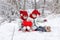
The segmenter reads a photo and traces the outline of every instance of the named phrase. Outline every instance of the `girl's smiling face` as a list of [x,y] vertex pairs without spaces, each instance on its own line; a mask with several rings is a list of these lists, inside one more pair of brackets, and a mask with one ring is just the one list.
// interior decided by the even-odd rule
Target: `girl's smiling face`
[[23,19],[27,19],[29,17],[27,16],[23,16]]
[[38,16],[36,14],[32,14],[32,17],[35,18]]

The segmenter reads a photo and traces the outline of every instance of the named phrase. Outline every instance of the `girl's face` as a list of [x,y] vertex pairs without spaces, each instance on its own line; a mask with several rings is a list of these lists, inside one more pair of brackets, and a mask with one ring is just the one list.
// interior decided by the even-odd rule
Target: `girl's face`
[[38,16],[36,14],[32,14],[32,17],[35,18]]
[[24,20],[25,19],[29,18],[27,16],[23,16]]
[[28,16],[24,14],[20,14],[22,20],[27,20]]
[[27,20],[28,16],[24,14],[20,14],[21,19],[23,20]]

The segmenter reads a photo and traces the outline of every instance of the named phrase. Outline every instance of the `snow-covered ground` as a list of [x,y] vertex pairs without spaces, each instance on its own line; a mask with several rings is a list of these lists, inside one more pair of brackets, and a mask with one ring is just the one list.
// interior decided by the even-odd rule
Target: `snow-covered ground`
[[44,22],[44,25],[48,25],[51,26],[51,30],[53,31],[49,32],[42,32],[44,33],[40,32],[24,32],[18,31],[19,25],[18,27],[18,22],[13,22],[9,23],[5,22],[0,25],[0,40],[12,40],[12,37],[14,29],[15,27],[15,31],[14,35],[13,40],[60,40],[60,15],[56,15],[56,16],[51,15],[47,17],[47,21],[48,20],[45,24]]
[[[51,26],[51,32],[24,32],[18,31],[19,28],[18,21],[16,21],[9,23],[7,21],[1,24],[0,27],[0,40],[56,40],[60,40],[60,15],[55,15],[55,17],[53,13],[52,15],[47,16],[46,19],[49,20],[45,23],[42,23],[42,25],[46,25]],[[13,39],[12,39],[13,31],[15,30],[14,34]],[[47,12],[46,10],[45,12]],[[5,0],[5,1],[6,1],[7,0]],[[31,10],[30,9],[30,11],[31,11]],[[28,12],[29,12],[29,11],[28,10]],[[3,19],[2,18],[2,20],[3,20]]]

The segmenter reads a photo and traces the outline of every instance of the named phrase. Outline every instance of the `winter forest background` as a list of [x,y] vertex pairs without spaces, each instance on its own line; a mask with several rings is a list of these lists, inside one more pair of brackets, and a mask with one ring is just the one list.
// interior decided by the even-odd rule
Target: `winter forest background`
[[[8,16],[13,18],[14,16],[18,18],[19,13],[17,13],[20,9],[23,9],[24,2],[23,2],[24,0],[3,0],[0,2],[0,8],[2,13],[0,13],[0,15],[3,15],[6,18],[6,15],[8,15]],[[36,2],[36,6],[38,10],[42,13],[42,15],[47,16],[54,13],[54,14],[60,14],[60,0],[50,0],[49,2],[48,0],[45,0],[45,4],[44,4],[44,0],[37,0],[37,2]],[[25,2],[25,10],[34,9],[35,6],[34,0],[26,0],[26,2]],[[16,11],[14,12],[15,15],[11,15],[11,13],[10,12],[12,12],[12,11]],[[45,12],[47,10],[48,13]],[[9,11],[9,13],[7,11]],[[6,12],[4,13],[4,12]],[[12,16],[13,16],[13,17]],[[8,19],[8,18],[7,18]],[[11,18],[10,19],[11,19]]]
[[[45,0],[45,4],[44,5],[44,0],[38,0],[36,1],[37,5],[36,6],[37,8],[41,13],[42,18],[45,18],[49,21],[45,23],[39,23],[42,25],[47,25],[51,26],[51,30],[53,31],[45,33],[39,32],[29,32],[25,33],[21,32],[18,31],[19,27],[19,14],[20,16],[19,11],[20,9],[24,9],[23,8],[24,3],[22,2],[25,0],[0,0],[0,40],[59,40],[60,38],[60,0]],[[28,12],[28,13],[32,12],[33,8],[34,10],[35,4],[34,0],[26,0],[25,4],[26,2],[25,6],[25,10],[29,11]],[[13,34],[14,30],[15,32],[14,37]]]

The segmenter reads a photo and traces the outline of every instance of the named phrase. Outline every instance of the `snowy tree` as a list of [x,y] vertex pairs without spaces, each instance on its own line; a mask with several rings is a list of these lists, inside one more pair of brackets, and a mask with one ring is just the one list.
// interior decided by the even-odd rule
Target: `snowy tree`
[[[0,16],[5,20],[10,20],[8,21],[15,20],[17,18],[19,18],[19,10],[22,9],[23,9],[24,3],[23,1],[25,0],[5,0],[8,2],[0,2]],[[60,1],[58,0],[52,0],[48,1],[50,0],[45,0],[45,4],[44,5],[44,0],[40,0],[36,1],[37,4],[36,5],[37,9],[43,9],[38,11],[42,11],[42,14],[43,16],[47,14],[45,13],[43,12],[46,10],[48,10],[52,13],[48,13],[48,15],[52,14],[53,13],[60,14]],[[34,9],[35,8],[35,4],[34,0],[26,0],[25,4],[26,2],[25,7],[25,9],[28,9],[26,10],[30,9]]]
[[6,3],[0,2],[0,16],[3,20],[2,19],[0,23],[4,22],[5,21],[11,22],[12,21],[16,20],[16,18],[19,18],[19,12],[13,7],[15,6],[13,6],[8,3]]

